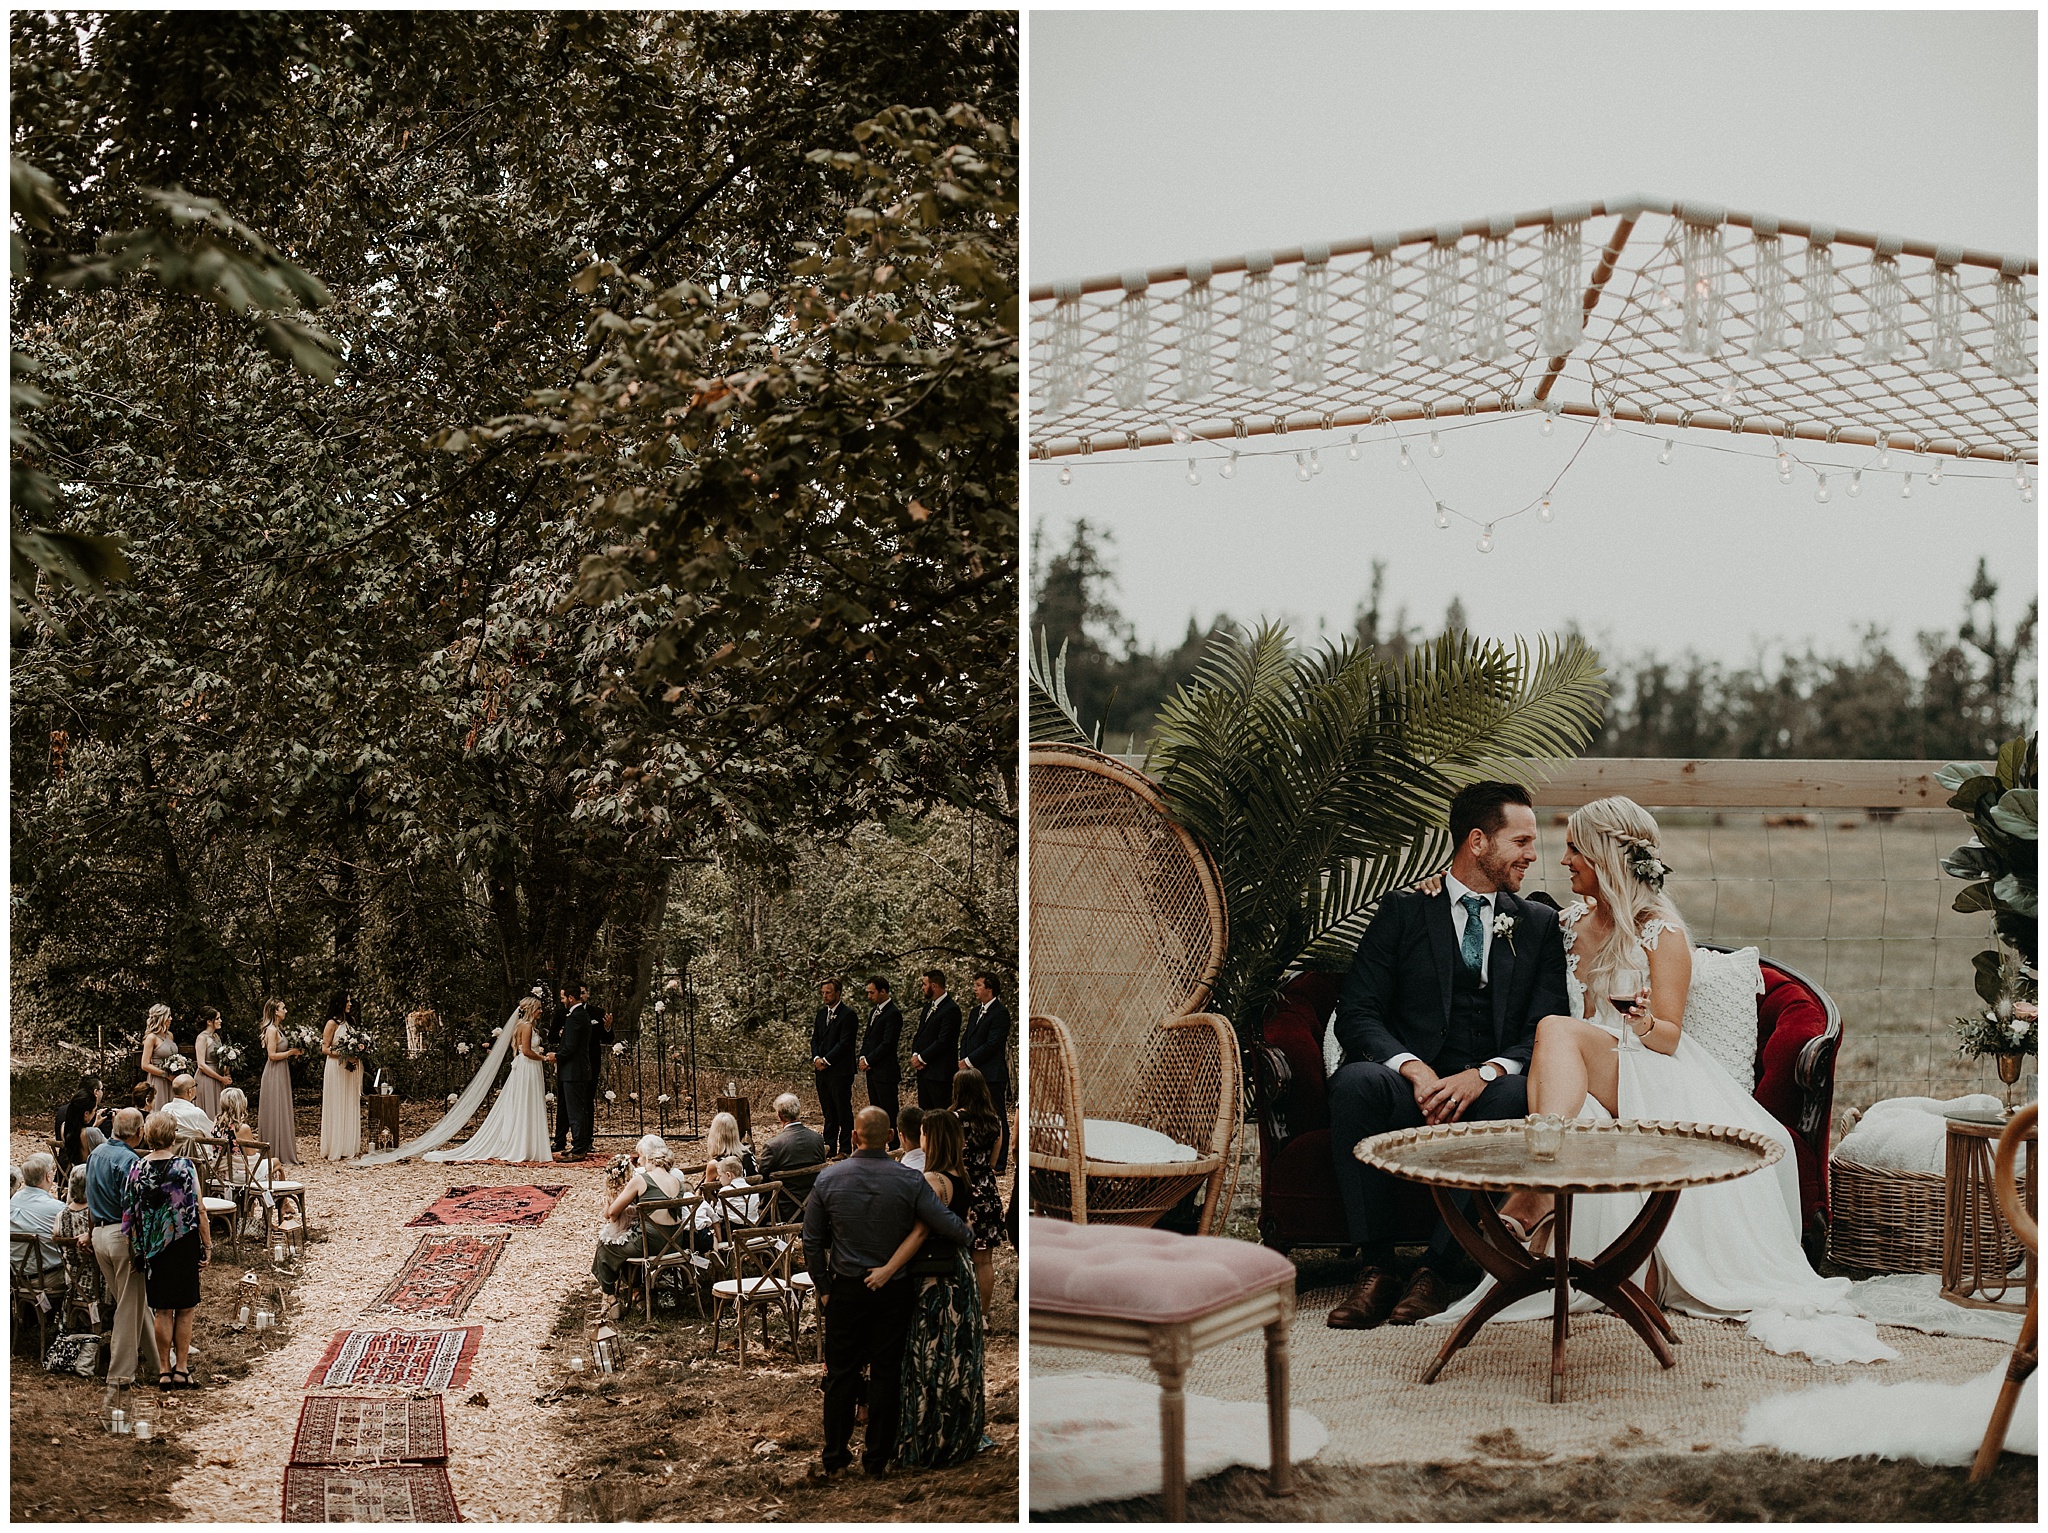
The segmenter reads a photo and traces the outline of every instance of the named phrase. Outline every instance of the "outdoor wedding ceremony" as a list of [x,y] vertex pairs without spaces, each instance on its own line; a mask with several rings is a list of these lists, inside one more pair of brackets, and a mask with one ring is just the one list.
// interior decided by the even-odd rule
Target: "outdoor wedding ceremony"
[[13,13],[10,1094],[11,1520],[21,1523],[1016,1521],[1020,1514],[1020,1059],[1019,17],[1013,12],[536,11]]
[[2031,13],[1062,13],[1030,18],[1027,1072],[1028,1505],[1035,1521],[2033,1521],[2036,1513],[2037,689],[2036,19]]

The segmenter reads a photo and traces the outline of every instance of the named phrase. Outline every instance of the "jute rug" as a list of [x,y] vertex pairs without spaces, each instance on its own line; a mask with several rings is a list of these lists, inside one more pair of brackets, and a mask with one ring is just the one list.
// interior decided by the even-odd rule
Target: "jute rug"
[[325,1353],[306,1380],[307,1389],[376,1387],[440,1391],[466,1384],[482,1333],[480,1325],[431,1331],[346,1331],[334,1334]]
[[[1291,1404],[1316,1416],[1331,1433],[1319,1462],[1343,1464],[1541,1461],[1629,1453],[1740,1450],[1742,1417],[1757,1401],[1794,1391],[1855,1380],[1959,1382],[1985,1372],[2010,1350],[1993,1342],[1881,1327],[1881,1337],[1903,1355],[1897,1362],[1826,1367],[1768,1352],[1738,1325],[1672,1317],[1680,1338],[1676,1366],[1667,1372],[1623,1321],[1604,1314],[1573,1316],[1564,1402],[1548,1404],[1549,1322],[1488,1324],[1430,1386],[1417,1381],[1449,1333],[1439,1326],[1382,1327],[1366,1332],[1330,1330],[1323,1320],[1345,1291],[1334,1287],[1302,1294],[1291,1338]],[[1197,1355],[1185,1388],[1227,1401],[1265,1400],[1264,1335],[1256,1333]],[[1153,1379],[1143,1359],[1034,1345],[1029,1365],[1034,1374],[1095,1370]]]
[[366,1309],[365,1313],[402,1313],[421,1319],[459,1319],[490,1275],[510,1237],[510,1233],[461,1230],[423,1236],[396,1276]]
[[443,1398],[439,1393],[407,1398],[316,1395],[304,1399],[289,1461],[296,1464],[446,1463],[448,1448]]
[[332,1467],[294,1464],[285,1471],[282,1520],[288,1522],[456,1522],[461,1520],[446,1468],[417,1465]]
[[537,1186],[454,1186],[419,1216],[407,1222],[407,1227],[489,1224],[531,1228],[544,1222],[561,1196],[568,1191],[568,1184]]

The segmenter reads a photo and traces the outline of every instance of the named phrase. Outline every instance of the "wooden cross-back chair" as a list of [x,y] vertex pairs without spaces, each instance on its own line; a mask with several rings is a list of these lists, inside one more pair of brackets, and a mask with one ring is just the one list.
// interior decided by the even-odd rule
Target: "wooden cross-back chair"
[[[696,1216],[704,1199],[701,1195],[687,1194],[674,1199],[642,1199],[633,1205],[642,1237],[642,1254],[627,1258],[625,1265],[638,1271],[643,1294],[644,1316],[652,1322],[655,1285],[663,1273],[676,1273],[684,1279],[701,1317],[703,1306],[696,1267],[701,1258],[693,1246]],[[657,1220],[655,1214],[674,1217]]]
[[[1239,1048],[1228,1021],[1204,1010],[1226,948],[1226,910],[1214,864],[1196,839],[1173,821],[1144,775],[1094,750],[1040,743],[1030,748],[1031,938],[1029,1165],[1034,1212],[1075,1221],[1153,1225],[1194,1192],[1203,1193],[1199,1229],[1206,1234],[1218,1218],[1222,1184],[1234,1152],[1240,1113]],[[1194,1152],[1191,1160],[1115,1161],[1089,1149],[1089,1119],[1154,1130]]]

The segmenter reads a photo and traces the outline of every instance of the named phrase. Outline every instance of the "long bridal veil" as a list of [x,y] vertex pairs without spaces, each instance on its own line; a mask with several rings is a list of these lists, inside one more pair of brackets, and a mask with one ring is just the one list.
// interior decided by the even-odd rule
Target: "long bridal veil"
[[354,1167],[376,1166],[408,1159],[445,1145],[463,1130],[495,1086],[499,1070],[509,1053],[520,1013],[516,1006],[475,1075],[445,1115],[422,1135],[389,1151],[361,1156],[345,1163]]

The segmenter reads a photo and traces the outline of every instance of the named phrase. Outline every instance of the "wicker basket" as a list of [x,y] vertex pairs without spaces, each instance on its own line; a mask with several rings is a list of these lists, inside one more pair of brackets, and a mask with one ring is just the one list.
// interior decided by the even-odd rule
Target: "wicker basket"
[[1943,1268],[1946,1182],[1943,1174],[1884,1169],[1837,1157],[1829,1162],[1829,1193],[1831,1216],[1827,1242],[1828,1257],[1842,1266],[1880,1273],[1940,1272]]

